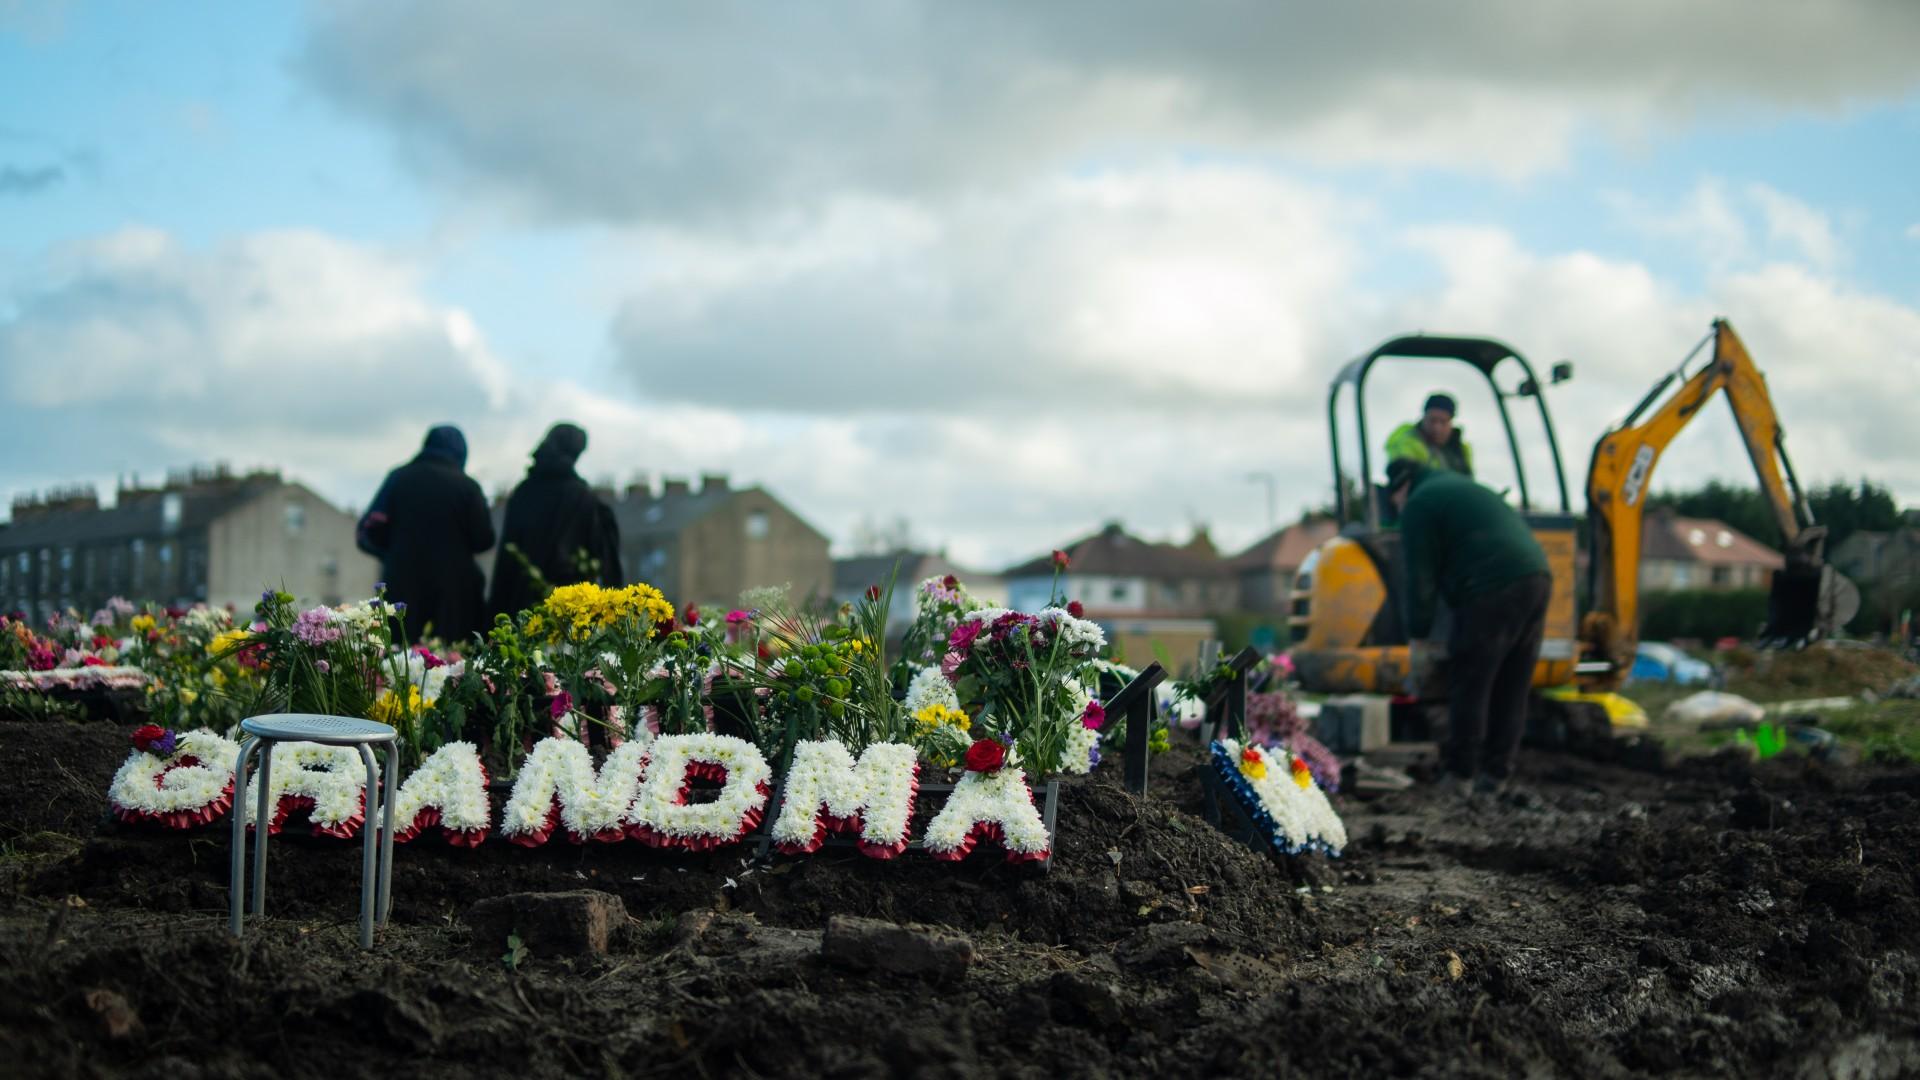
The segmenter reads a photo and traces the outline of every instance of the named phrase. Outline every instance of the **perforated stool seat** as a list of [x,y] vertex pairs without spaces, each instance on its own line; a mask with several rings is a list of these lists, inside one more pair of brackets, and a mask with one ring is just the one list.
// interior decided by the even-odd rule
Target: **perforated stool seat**
[[[390,913],[394,806],[398,785],[398,732],[388,724],[355,718],[309,714],[271,714],[244,719],[240,726],[245,736],[235,765],[230,888],[230,932],[241,937],[246,896],[245,865],[246,825],[244,807],[248,761],[259,752],[252,907],[253,915],[264,915],[267,848],[271,824],[271,756],[275,743],[296,741],[357,748],[366,770],[362,829],[363,843],[360,937],[362,947],[371,949],[375,918],[384,926]],[[385,752],[385,783],[377,776],[373,751],[378,746]]]

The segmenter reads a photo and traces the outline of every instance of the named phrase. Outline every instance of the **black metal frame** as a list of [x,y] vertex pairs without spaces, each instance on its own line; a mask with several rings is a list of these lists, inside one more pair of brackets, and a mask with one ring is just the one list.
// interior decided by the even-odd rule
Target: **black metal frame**
[[[1522,510],[1533,508],[1518,439],[1506,403],[1508,397],[1529,396],[1535,397],[1551,452],[1562,514],[1572,512],[1560,451],[1542,385],[1527,360],[1507,344],[1489,338],[1415,335],[1388,340],[1371,352],[1344,365],[1331,384],[1327,407],[1337,515],[1342,525],[1355,519],[1343,481],[1340,445],[1339,401],[1342,388],[1352,386],[1360,455],[1360,479],[1363,491],[1372,483],[1371,456],[1367,427],[1364,392],[1366,380],[1374,364],[1382,358],[1447,359],[1462,361],[1482,372],[1492,390],[1505,430],[1520,490]],[[1518,389],[1511,393],[1502,391],[1492,375],[1495,369],[1510,359],[1524,373]],[[1379,509],[1375,499],[1366,498],[1363,514],[1369,531],[1379,529]]]

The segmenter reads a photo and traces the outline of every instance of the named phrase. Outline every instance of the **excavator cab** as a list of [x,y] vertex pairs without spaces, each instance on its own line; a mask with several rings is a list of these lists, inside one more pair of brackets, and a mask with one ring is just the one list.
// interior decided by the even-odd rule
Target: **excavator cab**
[[[1291,655],[1304,684],[1320,692],[1400,694],[1413,673],[1421,698],[1441,696],[1445,674],[1434,669],[1411,673],[1409,644],[1400,617],[1404,573],[1400,541],[1377,485],[1387,461],[1374,459],[1377,434],[1369,430],[1366,405],[1369,380],[1384,359],[1466,365],[1480,373],[1489,385],[1511,458],[1513,484],[1507,493],[1525,517],[1547,554],[1554,581],[1543,648],[1534,684],[1549,687],[1572,681],[1575,659],[1574,563],[1578,517],[1572,510],[1551,417],[1536,371],[1514,348],[1492,338],[1419,335],[1395,338],[1345,365],[1333,380],[1327,401],[1340,534],[1312,553],[1295,579],[1289,623],[1295,640]],[[1529,475],[1513,411],[1530,407],[1537,409],[1551,464],[1551,476]],[[1358,445],[1358,491],[1342,457],[1342,409],[1350,410]],[[1555,364],[1553,382],[1565,381],[1571,374],[1570,364]]]

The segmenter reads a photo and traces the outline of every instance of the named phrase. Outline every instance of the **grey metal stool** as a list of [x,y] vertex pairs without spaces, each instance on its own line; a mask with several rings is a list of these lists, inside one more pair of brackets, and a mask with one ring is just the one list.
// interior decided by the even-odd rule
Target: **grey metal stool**
[[[264,915],[267,849],[271,822],[271,756],[275,743],[298,741],[357,747],[367,772],[364,803],[360,941],[363,948],[372,948],[375,912],[384,926],[390,913],[394,807],[398,784],[397,730],[386,724],[362,719],[308,714],[275,714],[247,718],[239,725],[248,738],[242,743],[235,766],[230,889],[230,932],[241,937],[246,886],[244,877],[246,828],[244,808],[248,761],[258,749],[260,753],[253,875],[252,915]],[[385,784],[378,784],[372,746],[385,747]]]

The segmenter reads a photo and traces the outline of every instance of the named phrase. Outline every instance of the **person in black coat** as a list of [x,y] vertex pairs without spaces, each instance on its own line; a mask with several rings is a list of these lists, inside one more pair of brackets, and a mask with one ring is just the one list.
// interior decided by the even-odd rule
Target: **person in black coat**
[[413,460],[389,473],[357,527],[356,541],[361,550],[382,560],[388,599],[405,604],[404,619],[408,639],[418,641],[430,627],[434,635],[447,642],[463,641],[484,628],[484,578],[473,556],[492,547],[495,537],[487,502],[478,484],[463,471],[468,449],[459,428],[443,424],[430,429],[421,450]]
[[587,446],[587,433],[571,423],[556,423],[534,451],[528,474],[509,497],[499,550],[495,559],[489,603],[491,613],[512,613],[541,603],[546,591],[529,569],[536,571],[547,587],[590,581],[607,587],[623,585],[617,522],[612,511],[576,472],[576,462]]

